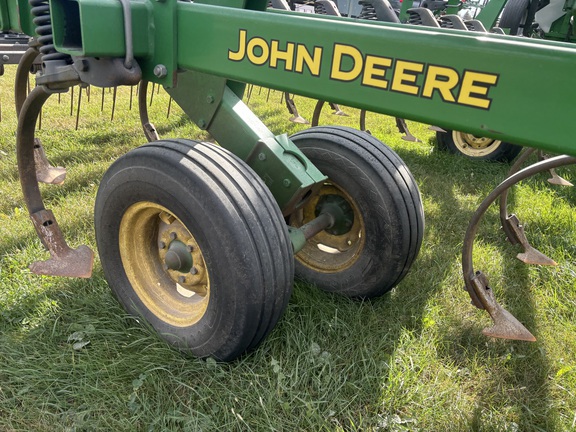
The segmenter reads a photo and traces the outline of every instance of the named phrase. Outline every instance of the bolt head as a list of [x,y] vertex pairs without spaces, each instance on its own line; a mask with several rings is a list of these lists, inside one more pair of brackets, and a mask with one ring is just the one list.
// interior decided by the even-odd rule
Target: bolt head
[[288,188],[289,187],[291,186],[291,181],[288,179],[284,179],[283,181],[283,185]]
[[177,237],[177,236],[176,232],[171,232],[170,234],[170,238],[171,240],[175,240]]
[[212,95],[208,95],[206,99],[207,103],[212,104],[215,100],[213,96]]
[[178,279],[179,283],[183,284],[184,283],[186,282],[186,278],[184,276],[180,276]]
[[198,274],[198,270],[194,265],[190,271],[191,274],[194,275]]
[[194,248],[192,245],[188,245],[187,248],[188,252],[193,252]]
[[159,243],[159,248],[161,249],[165,249],[166,247],[166,243],[162,241],[160,242]]
[[162,64],[159,64],[155,66],[153,71],[154,75],[158,78],[162,78],[166,77],[168,72],[166,66]]

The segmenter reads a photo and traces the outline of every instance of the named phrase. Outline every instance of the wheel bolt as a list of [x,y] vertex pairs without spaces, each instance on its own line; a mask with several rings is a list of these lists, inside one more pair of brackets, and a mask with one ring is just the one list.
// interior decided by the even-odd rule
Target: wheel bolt
[[194,275],[198,274],[198,269],[194,266],[193,266],[190,271],[191,274]]
[[178,279],[178,282],[182,284],[186,282],[186,278],[184,276],[180,276]]
[[165,249],[166,245],[166,243],[162,241],[159,244],[160,249]]
[[168,271],[169,268],[167,264],[163,264],[162,266],[165,271]]
[[187,248],[188,252],[193,252],[194,248],[192,245],[188,245]]
[[177,236],[176,232],[171,232],[170,234],[170,238],[171,240],[175,240],[177,237]]

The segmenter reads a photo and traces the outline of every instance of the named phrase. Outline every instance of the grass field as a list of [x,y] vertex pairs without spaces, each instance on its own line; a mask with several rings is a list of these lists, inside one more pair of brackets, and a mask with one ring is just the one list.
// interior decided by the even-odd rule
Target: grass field
[[[91,280],[34,276],[27,268],[31,262],[48,258],[27,216],[18,180],[14,148],[16,123],[12,100],[13,70],[9,68],[1,80],[0,181],[0,431],[507,431],[564,431],[576,429],[576,218],[574,189],[549,186],[544,173],[519,184],[510,195],[510,207],[525,224],[531,244],[558,262],[556,267],[529,267],[514,258],[520,249],[507,243],[499,227],[498,208],[493,205],[481,225],[475,247],[475,268],[487,274],[499,302],[521,320],[539,341],[532,343],[487,339],[480,331],[491,323],[487,314],[474,308],[463,288],[460,255],[465,229],[478,204],[506,175],[509,165],[471,161],[435,150],[433,133],[424,125],[409,123],[422,143],[402,142],[391,117],[368,114],[368,129],[402,156],[420,186],[427,220],[423,247],[410,272],[397,288],[377,300],[362,302],[327,294],[300,281],[278,326],[258,349],[229,364],[186,358],[163,343],[145,325],[124,312],[110,292],[97,259]],[[93,88],[89,99],[83,92],[79,128],[75,130],[78,89],[72,102],[70,93],[52,96],[44,110],[39,135],[53,165],[66,166],[69,175],[63,186],[41,186],[48,209],[53,210],[71,246],[86,244],[94,248],[93,205],[100,178],[114,159],[145,142],[135,106],[129,110],[130,89],[120,89],[112,122],[112,92]],[[167,96],[163,91],[155,94],[150,114],[162,137],[208,139],[174,106],[167,117]],[[280,101],[280,93],[254,89],[249,105],[275,133],[293,133],[305,127],[288,122],[289,115]],[[346,107],[350,117],[322,116],[322,123],[358,126],[358,111]],[[310,119],[314,101],[295,97],[301,114]],[[575,184],[576,171],[567,167],[558,173]]]

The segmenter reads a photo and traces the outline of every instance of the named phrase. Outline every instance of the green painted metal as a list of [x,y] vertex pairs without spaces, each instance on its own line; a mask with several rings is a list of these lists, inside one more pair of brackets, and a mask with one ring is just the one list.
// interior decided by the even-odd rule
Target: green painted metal
[[326,178],[297,148],[286,135],[274,136],[268,129],[249,109],[240,99],[244,88],[236,86],[236,92],[232,91],[225,80],[211,75],[195,72],[185,72],[178,75],[178,87],[167,88],[168,92],[194,122],[213,136],[220,145],[231,151],[237,156],[246,161],[265,182],[273,194],[285,215],[292,213],[308,193]]
[[33,28],[32,20],[29,13],[30,6],[27,0],[0,0],[0,28],[4,31],[11,30],[17,32],[22,32],[28,34],[33,34]]
[[457,14],[460,9],[461,9],[462,5],[462,4],[461,0],[448,0],[445,11],[446,14]]
[[[252,83],[374,111],[562,153],[576,154],[572,138],[570,109],[561,109],[576,97],[574,86],[566,85],[576,70],[576,49],[568,44],[441,29],[300,15],[289,13],[249,10],[169,0],[163,2],[140,0],[131,3],[133,11],[145,7],[147,14],[133,13],[134,41],[147,40],[148,47],[137,46],[136,55],[146,77],[170,87],[178,69],[193,70],[232,80]],[[53,8],[60,2],[63,12],[55,33],[58,51],[71,50],[57,43],[68,39],[58,33],[78,28],[82,37],[76,49],[88,56],[123,55],[122,21],[109,15],[121,15],[120,3],[114,0],[52,0]],[[164,78],[154,77],[152,65],[165,64],[169,74]],[[118,36],[101,44],[102,33],[110,33]],[[77,3],[78,13],[65,13],[70,3]],[[107,9],[106,15],[96,12]]]
[[483,23],[484,27],[489,30],[495,26],[498,18],[505,6],[507,0],[489,0],[483,7],[479,13],[476,18]]
[[[545,34],[546,39],[549,39],[561,41],[569,41],[573,43],[576,42],[576,35],[572,21],[574,16],[568,13],[563,16],[554,22],[551,27],[549,32]],[[570,8],[574,7],[574,1],[570,1],[566,3],[571,3]]]
[[[576,96],[576,90],[565,84],[576,70],[576,49],[570,45],[470,32],[412,27],[405,25],[343,21],[338,23],[338,31],[334,31],[334,21],[316,17],[291,16],[285,13],[263,13],[240,11],[230,14],[223,8],[183,3],[179,15],[179,65],[187,69],[194,69],[320,99],[328,97],[335,102],[454,129],[547,149],[559,153],[576,151],[571,143],[570,110],[557,110],[559,96],[568,101]],[[289,46],[297,52],[308,53],[318,60],[317,66],[299,68],[296,61],[274,61],[274,55],[287,50]],[[442,74],[455,80],[454,88],[444,93],[430,89],[431,80],[438,79]],[[216,35],[208,49],[205,44],[183,44],[187,40],[198,40],[205,34]],[[263,47],[270,55],[260,55],[243,51],[245,46],[251,46],[255,51]],[[279,41],[278,48],[273,48],[273,40]],[[533,109],[536,100],[540,109]],[[543,76],[557,78],[543,80]],[[194,21],[196,25],[183,25]]]

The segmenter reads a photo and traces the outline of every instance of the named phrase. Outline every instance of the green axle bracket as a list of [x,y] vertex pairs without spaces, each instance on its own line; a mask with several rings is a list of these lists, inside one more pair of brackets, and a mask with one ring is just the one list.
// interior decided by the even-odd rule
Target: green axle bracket
[[[225,79],[202,73],[189,71],[178,74],[178,86],[165,89],[192,120],[201,128],[208,131],[218,143],[248,163],[264,181],[275,197],[284,215],[291,214],[317,189],[326,178],[300,151],[289,139],[286,135],[274,136],[241,100],[238,94],[229,87]],[[241,96],[244,86],[237,83],[230,83]]]

